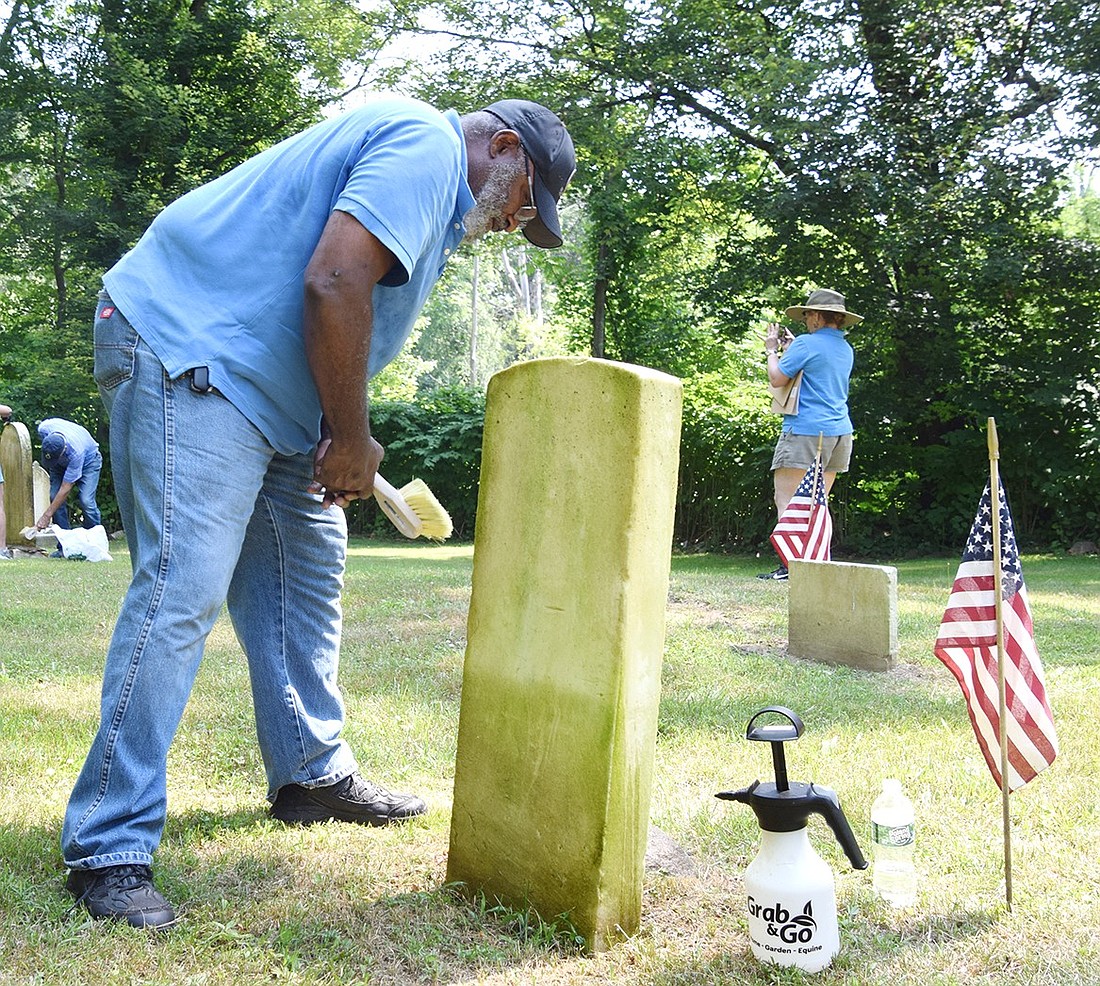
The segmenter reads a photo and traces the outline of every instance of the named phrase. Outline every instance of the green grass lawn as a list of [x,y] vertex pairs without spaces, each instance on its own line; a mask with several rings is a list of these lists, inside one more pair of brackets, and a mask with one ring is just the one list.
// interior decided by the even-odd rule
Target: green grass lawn
[[[979,754],[957,684],[931,651],[958,559],[922,560],[898,564],[900,664],[890,673],[866,673],[785,658],[787,585],[754,580],[773,559],[679,556],[673,562],[651,820],[694,858],[695,877],[646,874],[642,928],[634,938],[596,957],[578,951],[565,924],[454,898],[444,887],[465,627],[472,560],[470,547],[357,543],[348,569],[342,682],[349,707],[347,733],[367,776],[426,797],[430,813],[408,826],[378,830],[338,823],[294,830],[268,820],[244,660],[226,618],[217,624],[169,764],[170,816],[156,867],[158,885],[181,912],[180,926],[159,935],[89,921],[66,897],[57,846],[63,808],[96,726],[102,657],[130,569],[124,549],[105,565],[27,558],[0,566],[0,983],[87,984],[373,983],[696,984],[1100,984],[1100,751],[1095,722],[1100,703],[1100,562],[1095,558],[1024,556],[1023,565],[1061,747],[1056,764],[1011,798],[1014,908],[1004,906],[1000,796]],[[813,976],[761,968],[749,953],[740,878],[757,845],[755,819],[745,806],[715,800],[715,792],[770,777],[770,751],[743,738],[748,717],[769,703],[790,706],[805,720],[806,733],[786,750],[790,776],[836,789],[861,846],[869,853],[868,815],[883,776],[899,776],[917,807],[918,906],[897,913],[873,896],[870,873],[852,871],[822,819],[811,821],[811,841],[836,872],[842,951],[829,971]]]

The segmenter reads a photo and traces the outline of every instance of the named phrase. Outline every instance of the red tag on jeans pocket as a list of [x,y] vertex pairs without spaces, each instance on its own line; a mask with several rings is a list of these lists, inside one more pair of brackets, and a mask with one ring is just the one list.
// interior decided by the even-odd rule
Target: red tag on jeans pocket
[[108,319],[115,313],[116,309],[114,306],[107,306],[100,312],[99,317],[101,319]]

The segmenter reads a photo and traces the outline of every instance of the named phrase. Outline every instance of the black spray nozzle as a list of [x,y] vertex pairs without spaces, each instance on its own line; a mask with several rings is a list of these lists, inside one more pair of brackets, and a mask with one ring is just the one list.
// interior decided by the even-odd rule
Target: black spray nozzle
[[861,851],[843,812],[835,791],[808,783],[790,782],[786,790],[779,791],[776,784],[755,781],[748,787],[740,790],[720,792],[716,795],[719,799],[735,801],[749,805],[756,815],[761,829],[773,832],[793,832],[805,828],[810,814],[819,814],[823,816],[855,869],[867,869],[868,863]]
[[[810,814],[819,814],[824,817],[854,868],[865,869],[868,865],[847,822],[835,792],[809,783],[788,781],[783,743],[798,738],[804,729],[802,721],[796,713],[783,707],[773,706],[757,712],[748,723],[745,736],[750,740],[771,742],[776,779],[774,783],[762,783],[758,780],[747,788],[717,793],[716,797],[748,804],[753,810],[762,829],[774,832],[791,832],[805,828]],[[788,719],[786,723],[754,726],[755,720],[766,712],[778,714]]]
[[[803,722],[797,714],[791,710],[780,706],[771,706],[757,712],[749,721],[746,728],[746,738],[751,741],[766,742],[771,743],[773,763],[777,790],[784,791],[788,789],[788,778],[783,743],[799,739],[804,729]],[[758,718],[768,713],[782,715],[788,722],[753,726]]]

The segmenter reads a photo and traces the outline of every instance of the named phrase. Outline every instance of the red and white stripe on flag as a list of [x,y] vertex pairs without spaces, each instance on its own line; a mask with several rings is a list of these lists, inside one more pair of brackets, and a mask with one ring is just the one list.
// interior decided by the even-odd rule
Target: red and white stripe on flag
[[[951,671],[961,687],[980,750],[998,787],[1002,787],[1000,749],[1001,727],[999,707],[995,584],[992,551],[991,501],[987,486],[944,613],[934,653]],[[1001,578],[1005,676],[1008,770],[1007,785],[1010,792],[1022,787],[1053,762],[1057,754],[1057,739],[1043,677],[1043,671],[1033,634],[1033,625],[1010,517],[1001,488]]]
[[831,556],[832,522],[827,505],[823,472],[817,462],[808,469],[791,500],[781,515],[769,539],[785,567],[789,567],[791,560],[829,561]]

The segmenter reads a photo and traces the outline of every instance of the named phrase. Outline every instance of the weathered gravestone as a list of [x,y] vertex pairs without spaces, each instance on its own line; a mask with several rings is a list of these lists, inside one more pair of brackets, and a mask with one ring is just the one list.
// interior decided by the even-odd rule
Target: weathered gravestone
[[[36,519],[43,514],[51,502],[50,491],[50,475],[37,460],[32,464],[33,484],[33,514]],[[59,544],[55,535],[51,533],[40,533],[36,535],[34,543],[37,548],[49,552],[58,549]]]
[[488,389],[447,878],[478,894],[521,908],[531,907],[548,922],[564,913],[595,951],[638,928],[648,828],[678,462],[681,404],[680,381],[655,371],[601,360],[547,359],[516,365],[494,376]]
[[19,421],[4,425],[0,438],[0,465],[4,478],[3,492],[6,521],[6,539],[8,544],[25,547],[27,543],[21,535],[20,530],[35,523],[32,476],[33,452],[30,435],[25,425]]
[[50,491],[50,475],[37,461],[32,464],[33,494],[33,508],[35,518],[40,517],[47,508],[51,502]]
[[897,616],[897,569],[892,567],[836,562],[792,561],[790,565],[788,604],[788,653],[792,656],[874,671],[886,671],[896,666],[898,654]]

